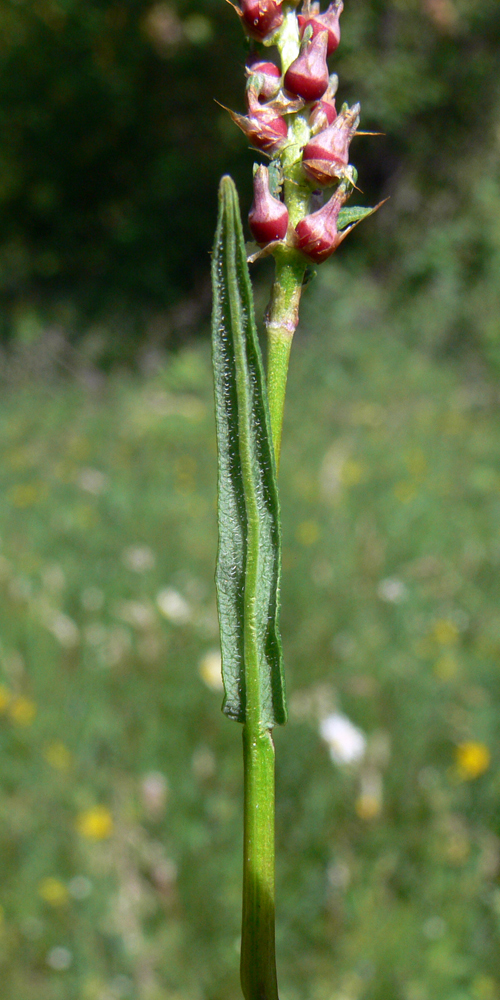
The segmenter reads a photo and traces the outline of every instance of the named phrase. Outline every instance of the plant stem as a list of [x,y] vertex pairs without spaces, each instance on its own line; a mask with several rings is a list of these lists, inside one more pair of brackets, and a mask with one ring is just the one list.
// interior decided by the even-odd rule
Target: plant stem
[[243,730],[244,776],[244,850],[241,964],[241,984],[245,1000],[278,1000],[275,952],[275,859],[274,826],[275,790],[274,767],[274,748],[271,732],[247,723]]
[[[271,731],[263,727],[259,720],[257,691],[248,702],[253,706],[243,730],[244,786],[244,853],[241,964],[241,983],[245,1000],[278,1000],[275,949],[275,756]],[[268,337],[268,395],[276,465],[278,469],[288,365],[292,339],[298,320],[298,308],[306,263],[297,257],[288,255],[276,260],[276,274],[266,321]],[[255,651],[249,634],[247,649],[251,659]]]
[[269,305],[265,321],[268,339],[267,385],[272,434],[277,472],[279,469],[283,417],[289,359],[292,340],[298,321],[298,311],[306,262],[298,257],[276,257],[276,272]]

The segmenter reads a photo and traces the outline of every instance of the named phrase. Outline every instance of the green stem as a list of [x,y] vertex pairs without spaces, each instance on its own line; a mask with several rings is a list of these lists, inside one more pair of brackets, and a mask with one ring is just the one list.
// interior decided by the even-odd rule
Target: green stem
[[243,730],[244,776],[244,846],[243,901],[241,958],[241,984],[245,1000],[278,1000],[275,952],[275,859],[274,826],[275,790],[274,769],[274,748],[271,732],[247,723]]
[[[248,676],[252,690],[248,692],[250,709],[243,732],[244,780],[244,854],[241,965],[241,984],[245,1000],[278,1000],[275,949],[275,853],[274,832],[275,810],[275,754],[271,731],[261,726],[257,690],[253,691],[255,671],[249,671]],[[266,321],[268,337],[268,393],[272,433],[277,469],[279,465],[281,437],[289,355],[293,336],[298,320],[298,308],[306,264],[297,256],[288,256],[276,259],[276,274]],[[245,649],[251,662],[256,653],[250,632],[245,635]]]
[[272,434],[275,454],[276,467],[279,471],[283,417],[289,359],[292,340],[298,321],[298,311],[306,263],[297,256],[288,256],[276,258],[276,272],[269,306],[265,321],[268,338],[267,384]]

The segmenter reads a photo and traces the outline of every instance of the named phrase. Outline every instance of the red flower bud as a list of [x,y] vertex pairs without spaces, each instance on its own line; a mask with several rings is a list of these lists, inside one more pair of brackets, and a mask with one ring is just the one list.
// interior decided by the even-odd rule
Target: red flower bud
[[342,175],[349,162],[349,144],[359,124],[359,117],[360,105],[356,104],[350,109],[344,110],[337,117],[332,125],[315,135],[306,145],[304,149],[302,162],[304,170],[309,178],[322,185],[329,185],[336,178]]
[[263,245],[276,240],[282,240],[286,236],[288,225],[288,211],[285,205],[271,194],[269,188],[269,177],[267,167],[260,165],[254,176],[254,199],[249,214],[249,223],[250,229],[257,243]]
[[327,54],[327,32],[323,31],[305,44],[296,60],[291,64],[284,76],[284,85],[286,90],[301,97],[306,101],[315,101],[322,97],[327,89],[329,80],[328,68],[326,60]]
[[283,21],[282,5],[280,1],[272,0],[241,0],[241,9],[235,8],[241,19],[248,34],[252,37],[260,41],[267,37],[279,28]]
[[249,79],[249,86],[253,88],[260,100],[268,100],[276,96],[280,88],[281,76],[281,72],[278,66],[271,62],[266,62],[254,57],[253,61],[247,64],[246,73]]
[[253,145],[262,151],[273,155],[281,149],[287,139],[288,131],[285,119],[271,107],[260,104],[255,90],[251,86],[247,92],[247,99],[249,115],[245,117],[231,111],[229,112],[233,120],[242,130]]
[[309,125],[313,135],[326,128],[333,123],[337,116],[335,97],[338,87],[338,78],[335,73],[330,76],[329,86],[327,90],[320,101],[313,104],[309,117]]
[[296,246],[301,250],[303,254],[316,263],[320,263],[331,255],[342,241],[347,233],[339,233],[337,229],[337,221],[340,210],[346,199],[347,193],[345,187],[341,185],[326,204],[316,212],[307,216],[297,224],[295,230]]
[[309,0],[305,0],[303,7],[303,12],[298,18],[301,38],[306,28],[312,27],[313,37],[319,33],[326,30],[328,34],[327,54],[330,55],[335,51],[339,44],[340,40],[340,28],[339,19],[343,9],[343,0],[333,0],[326,12],[320,15],[320,7],[319,3],[310,4]]

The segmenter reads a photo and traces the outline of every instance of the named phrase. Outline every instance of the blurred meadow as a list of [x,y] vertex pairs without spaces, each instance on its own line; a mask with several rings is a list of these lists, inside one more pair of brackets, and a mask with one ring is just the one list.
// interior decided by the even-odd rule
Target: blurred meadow
[[[241,728],[223,717],[214,584],[216,459],[208,326],[207,269],[218,175],[229,168],[241,182],[243,212],[248,208],[252,157],[211,98],[242,108],[244,46],[228,4],[40,0],[21,4],[0,0],[0,112],[3,124],[0,163],[0,474],[2,485],[0,516],[0,975],[2,1000],[232,1000],[239,995],[242,787]],[[290,713],[288,725],[277,731],[278,967],[282,1000],[500,1000],[500,424],[500,248],[499,17],[497,0],[347,0],[337,67],[348,99],[359,96],[367,113],[361,126],[384,135],[360,140],[352,150],[367,203],[391,195],[381,212],[357,231],[307,288],[292,357],[280,478],[284,538],[282,620]],[[266,267],[256,271],[258,315],[266,307]]]

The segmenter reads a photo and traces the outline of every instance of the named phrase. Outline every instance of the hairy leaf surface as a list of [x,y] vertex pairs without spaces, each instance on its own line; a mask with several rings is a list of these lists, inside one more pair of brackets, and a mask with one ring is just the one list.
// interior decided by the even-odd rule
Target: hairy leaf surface
[[218,457],[218,511],[219,541],[216,578],[225,695],[223,709],[228,716],[241,722],[252,722],[267,729],[286,720],[281,643],[278,625],[280,570],[280,523],[276,475],[264,375],[254,316],[253,296],[247,264],[237,193],[231,178],[222,177],[219,192],[219,212],[212,266],[213,290],[213,313],[212,336]]

